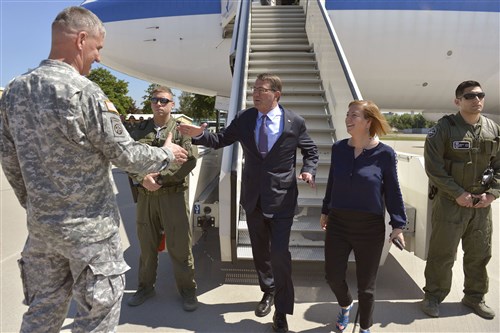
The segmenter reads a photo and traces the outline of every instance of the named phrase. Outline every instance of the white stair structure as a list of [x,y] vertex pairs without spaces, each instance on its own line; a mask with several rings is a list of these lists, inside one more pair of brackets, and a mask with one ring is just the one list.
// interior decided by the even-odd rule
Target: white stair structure
[[[308,132],[318,147],[320,158],[316,178],[316,188],[312,189],[307,183],[299,182],[299,213],[294,219],[290,241],[290,248],[293,260],[324,260],[324,231],[320,228],[319,219],[323,197],[325,193],[330,161],[330,150],[334,140],[335,130],[332,123],[327,101],[313,47],[310,44],[306,33],[305,14],[302,6],[253,6],[251,14],[250,35],[247,74],[247,107],[252,105],[251,89],[258,74],[268,72],[278,75],[282,79],[283,89],[280,104],[305,118]],[[241,212],[238,224],[238,232],[237,253],[238,259],[252,259],[250,243],[244,212]],[[302,157],[298,151],[297,158],[297,172],[302,167]]]

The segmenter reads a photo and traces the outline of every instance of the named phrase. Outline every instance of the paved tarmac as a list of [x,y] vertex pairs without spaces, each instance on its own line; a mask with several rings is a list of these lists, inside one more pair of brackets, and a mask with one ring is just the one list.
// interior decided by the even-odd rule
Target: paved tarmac
[[[141,306],[132,308],[126,305],[126,301],[136,290],[139,249],[135,231],[135,206],[132,200],[125,173],[115,168],[113,172],[117,186],[116,194],[123,220],[121,231],[126,260],[132,268],[126,275],[127,283],[118,332],[271,332],[272,314],[260,319],[254,315],[254,308],[262,296],[251,262],[225,263],[220,261],[217,230],[211,230],[205,239],[198,239],[194,249],[200,307],[196,312],[188,313],[182,310],[181,299],[176,292],[168,254],[161,253],[158,275],[157,294]],[[463,274],[460,252],[454,267],[453,286],[450,294],[440,308],[441,318],[429,318],[420,311],[419,303],[423,296],[422,287],[424,283],[423,273],[426,262],[407,252],[391,247],[389,256],[379,271],[373,332],[500,332],[499,316],[492,320],[481,319],[460,303],[462,296]],[[10,186],[0,170],[0,207],[1,211],[0,230],[0,333],[18,332],[26,306],[22,304],[22,288],[16,261],[19,257],[27,234],[24,210],[20,206]],[[287,318],[291,332],[334,332],[338,306],[335,298],[324,280],[323,263],[293,263],[293,278],[295,285],[295,313]],[[498,199],[494,204],[494,220],[493,257],[488,267],[490,278],[490,291],[486,297],[487,303],[499,314],[499,236],[498,227],[500,207]],[[348,269],[348,283],[356,298],[355,269],[351,263]],[[75,311],[72,307],[61,331],[69,333]],[[404,144],[398,141],[398,150],[404,146],[414,147],[416,154],[422,149],[423,141]],[[352,322],[345,332],[352,332]]]

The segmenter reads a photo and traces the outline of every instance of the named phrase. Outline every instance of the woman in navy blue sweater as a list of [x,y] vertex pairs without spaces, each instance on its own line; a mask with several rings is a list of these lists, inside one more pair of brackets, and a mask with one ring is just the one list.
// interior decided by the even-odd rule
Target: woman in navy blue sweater
[[352,101],[349,106],[345,121],[350,138],[335,142],[332,147],[330,171],[320,219],[321,227],[326,230],[325,247],[325,263],[326,279],[336,297],[341,308],[335,325],[341,332],[345,330],[349,321],[349,313],[354,302],[346,282],[346,273],[349,255],[352,249],[355,255],[361,332],[369,332],[373,322],[374,297],[377,272],[385,239],[385,208],[389,212],[392,230],[389,240],[397,239],[405,246],[402,231],[407,221],[402,196],[397,177],[396,155],[393,149],[378,140],[378,136],[388,133],[390,127],[376,105],[370,101]]

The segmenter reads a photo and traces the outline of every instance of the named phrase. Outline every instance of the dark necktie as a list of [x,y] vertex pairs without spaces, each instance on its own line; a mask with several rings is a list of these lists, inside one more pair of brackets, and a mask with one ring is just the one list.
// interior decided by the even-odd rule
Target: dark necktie
[[262,122],[259,130],[258,145],[259,151],[262,157],[266,156],[268,152],[268,130],[266,124],[267,116],[265,115],[261,117]]

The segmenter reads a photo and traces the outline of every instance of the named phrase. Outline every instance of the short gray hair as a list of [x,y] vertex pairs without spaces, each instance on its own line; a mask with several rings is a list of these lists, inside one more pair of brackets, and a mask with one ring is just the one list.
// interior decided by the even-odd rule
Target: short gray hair
[[82,7],[76,6],[72,6],[67,8],[66,8],[58,14],[52,24],[52,29],[60,29],[66,31],[74,31],[72,32],[86,31],[89,35],[94,36],[105,36],[105,29],[103,24],[101,20],[93,13],[87,9]]

